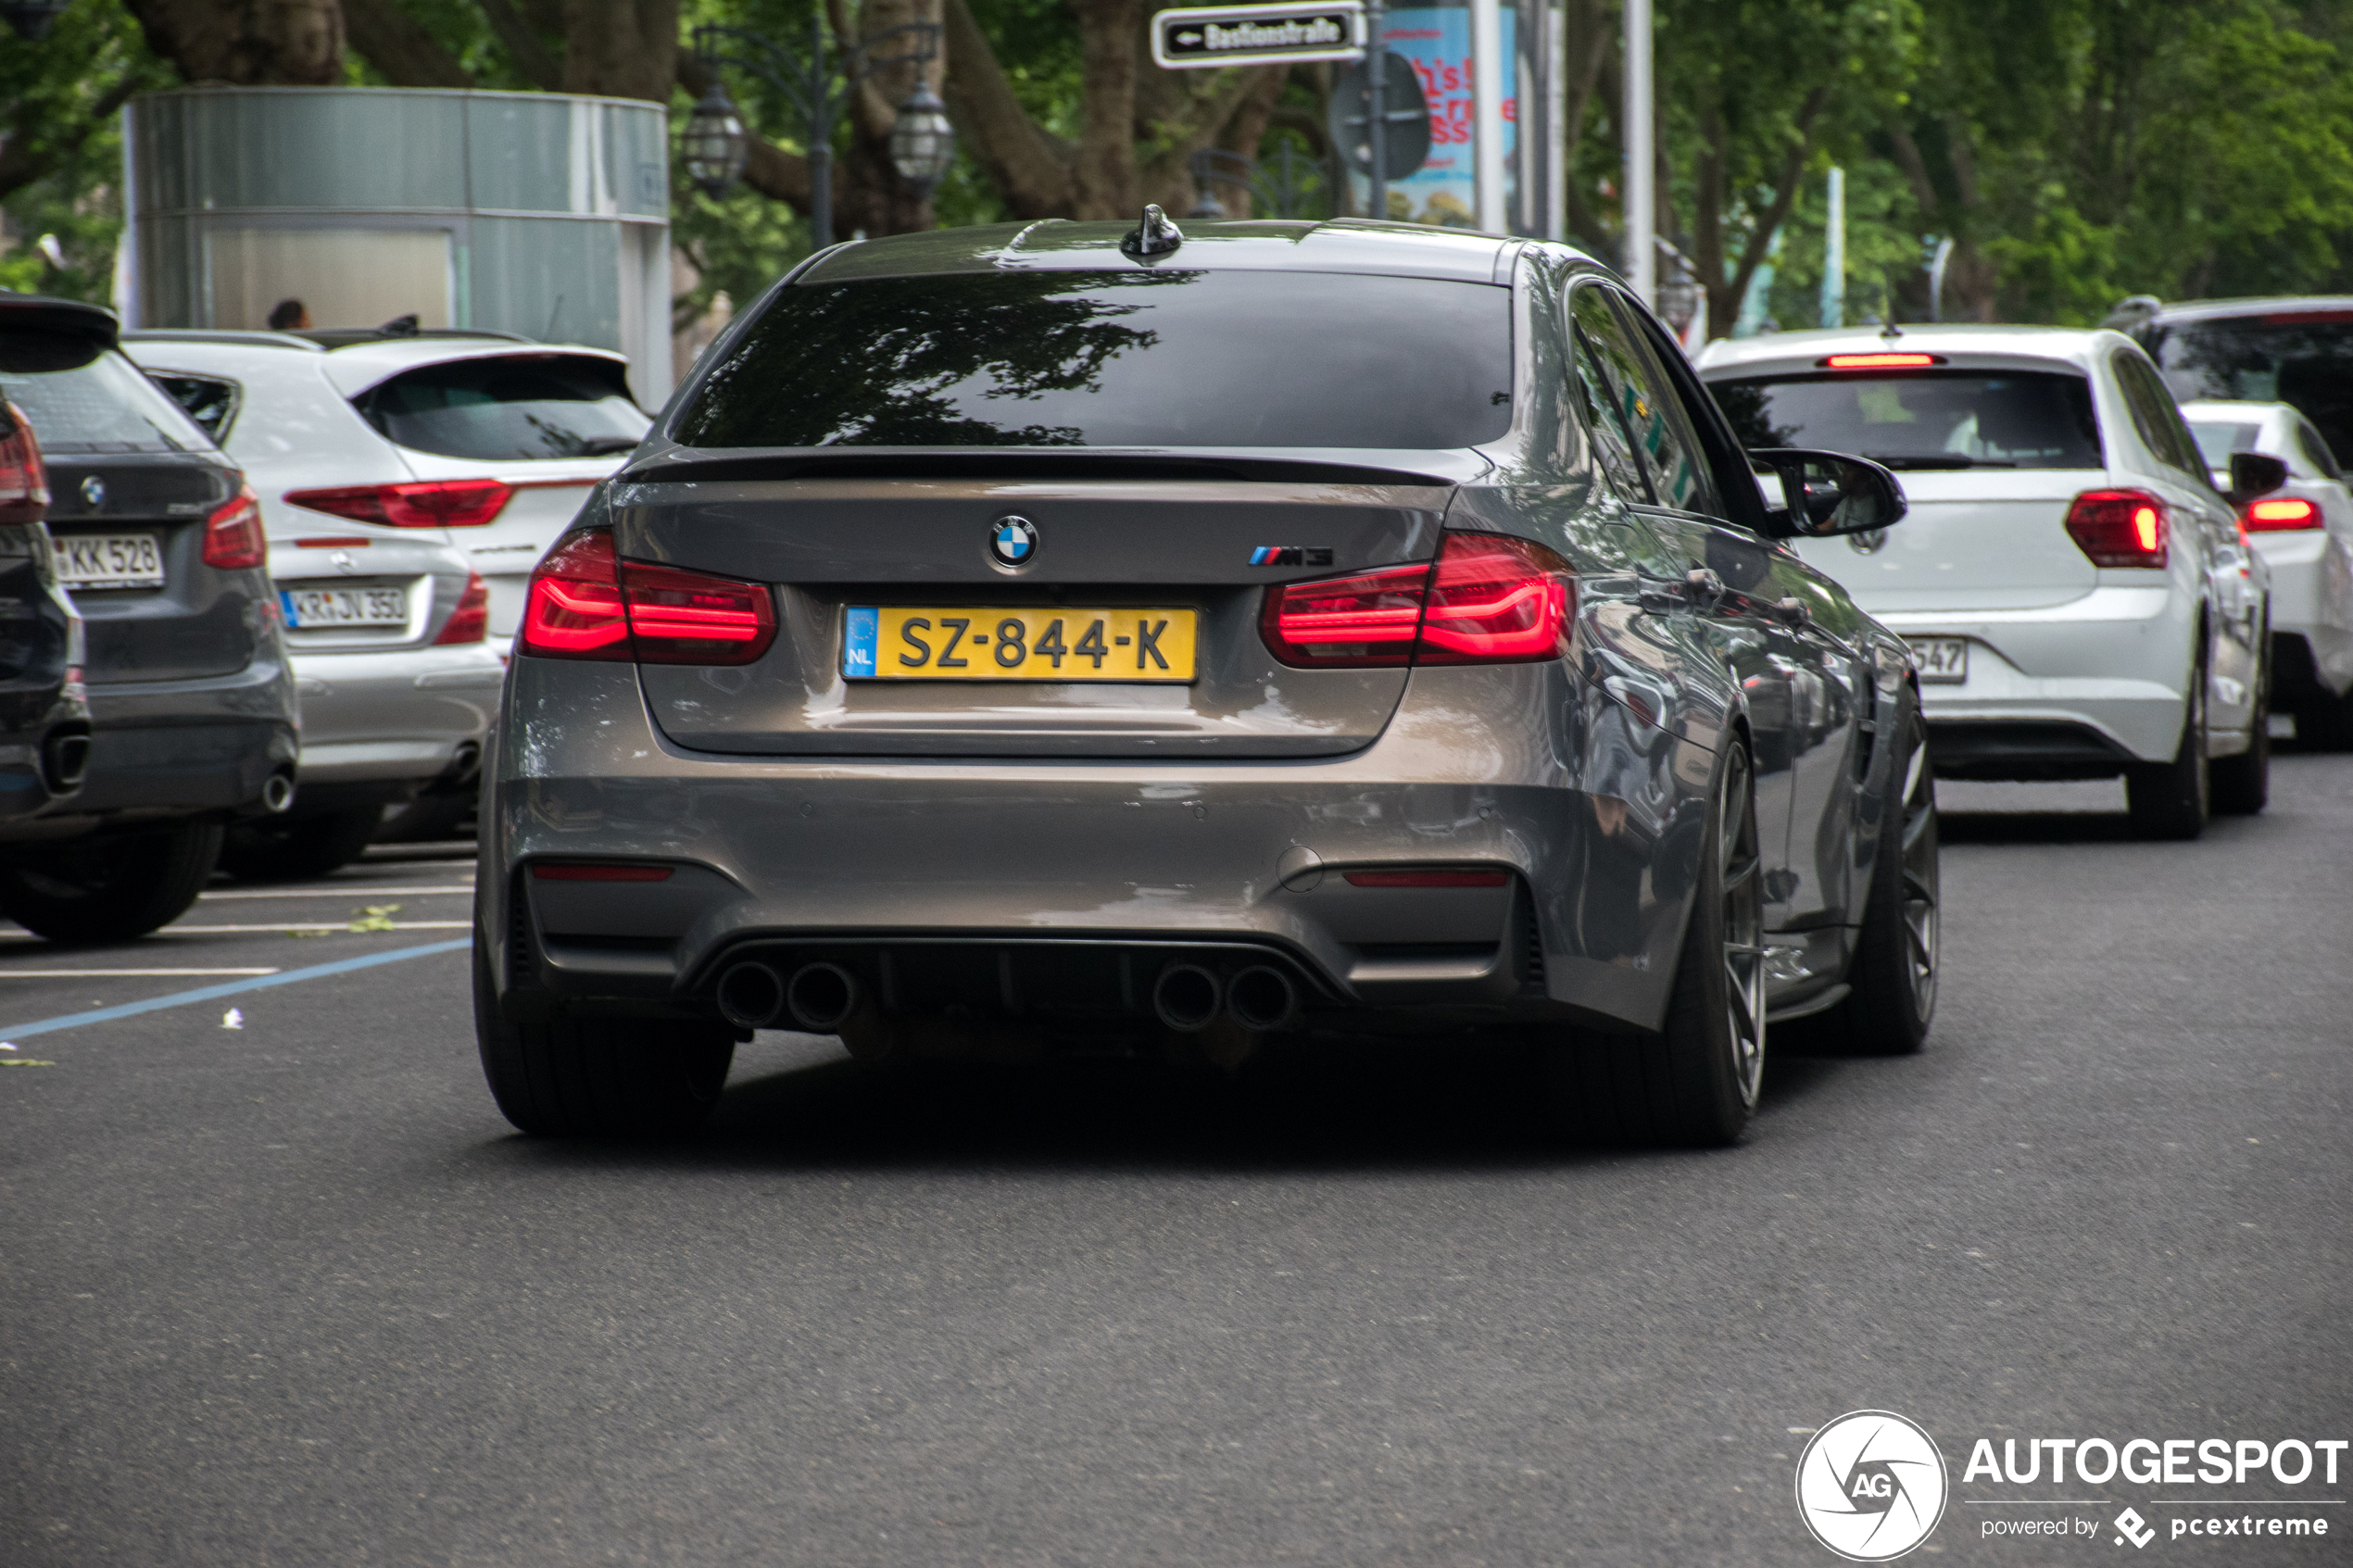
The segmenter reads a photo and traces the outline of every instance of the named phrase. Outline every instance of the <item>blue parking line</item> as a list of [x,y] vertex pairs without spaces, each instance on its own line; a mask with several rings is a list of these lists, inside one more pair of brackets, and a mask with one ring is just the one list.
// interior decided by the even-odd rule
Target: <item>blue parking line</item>
[[[108,1022],[153,1011],[198,1003],[256,990],[333,975],[414,958],[459,950],[472,945],[468,937],[380,952],[268,976],[203,987],[143,1001],[0,1028],[0,1039],[13,1040],[88,1024]],[[6,966],[0,966],[0,979],[6,976]]]

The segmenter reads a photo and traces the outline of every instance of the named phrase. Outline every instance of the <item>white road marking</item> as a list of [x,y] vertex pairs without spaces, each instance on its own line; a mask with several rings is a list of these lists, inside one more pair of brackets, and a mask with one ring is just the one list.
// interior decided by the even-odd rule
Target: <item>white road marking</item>
[[[222,934],[279,932],[291,930],[341,932],[348,931],[348,922],[293,922],[275,923],[201,924],[175,924],[157,934]],[[469,921],[422,921],[419,922],[392,922],[371,928],[377,930],[469,930],[472,922]]]
[[0,966],[0,977],[23,978],[131,977],[266,975],[281,972],[277,967],[220,968],[113,968],[93,969],[24,969]]
[[475,890],[472,884],[428,886],[384,886],[355,882],[306,889],[208,892],[198,895],[201,901],[263,898],[342,897],[361,895],[423,895],[472,893]]

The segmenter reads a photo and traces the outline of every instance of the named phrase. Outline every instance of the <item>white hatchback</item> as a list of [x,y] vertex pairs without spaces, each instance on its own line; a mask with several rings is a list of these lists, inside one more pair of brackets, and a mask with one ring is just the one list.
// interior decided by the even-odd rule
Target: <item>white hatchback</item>
[[2271,648],[2275,703],[2295,715],[2298,740],[2333,749],[2353,748],[2353,491],[2333,452],[2310,420],[2285,403],[2208,400],[2185,403],[2182,410],[2219,483],[2227,483],[2227,468],[2234,454],[2249,452],[2277,458],[2289,470],[2285,484],[2241,506],[2248,540],[2271,571],[2273,608]]
[[2135,826],[2150,836],[2194,837],[2213,810],[2259,811],[2267,790],[2266,641],[2269,582],[2147,355],[2119,332],[2021,327],[1918,326],[1894,335],[1868,331],[1792,332],[1708,345],[1701,373],[1749,447],[1822,447],[1862,454],[1901,471],[1911,511],[1901,529],[1794,546],[1917,649],[1933,764],[1944,777],[2014,780],[2123,777]]
[[316,875],[356,856],[375,832],[387,804],[418,799],[399,823],[411,836],[468,814],[482,739],[494,712],[528,573],[596,483],[635,445],[648,421],[627,395],[621,357],[595,349],[539,345],[495,334],[291,333],[157,329],[124,334],[124,349],[242,465],[262,505],[270,563],[296,664],[304,723],[296,809],[284,820],[238,830],[222,861],[240,875]]

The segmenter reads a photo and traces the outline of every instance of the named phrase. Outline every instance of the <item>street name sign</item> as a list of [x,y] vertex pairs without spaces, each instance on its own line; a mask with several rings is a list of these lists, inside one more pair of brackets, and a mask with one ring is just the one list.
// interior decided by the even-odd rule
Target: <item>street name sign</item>
[[1164,69],[1205,69],[1278,62],[1360,59],[1365,54],[1367,31],[1363,0],[1332,0],[1326,4],[1262,5],[1162,10],[1151,20],[1151,47],[1155,63]]

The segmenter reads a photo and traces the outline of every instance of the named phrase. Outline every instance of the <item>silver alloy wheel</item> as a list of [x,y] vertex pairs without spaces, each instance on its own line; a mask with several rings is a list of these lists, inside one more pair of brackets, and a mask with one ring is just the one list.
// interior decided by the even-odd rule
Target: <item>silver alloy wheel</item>
[[1726,970],[1728,1029],[1735,1080],[1744,1106],[1755,1107],[1760,1090],[1765,1054],[1765,977],[1761,860],[1755,798],[1745,750],[1736,746],[1729,752],[1724,786],[1724,807],[1727,819],[1718,834],[1719,874],[1723,903],[1723,960]]
[[1940,894],[1939,848],[1932,781],[1929,774],[1925,736],[1909,761],[1904,794],[1902,831],[1902,884],[1906,969],[1916,1017],[1930,1018],[1934,1003],[1937,980]]

